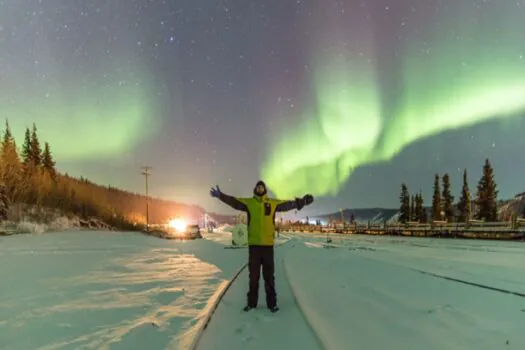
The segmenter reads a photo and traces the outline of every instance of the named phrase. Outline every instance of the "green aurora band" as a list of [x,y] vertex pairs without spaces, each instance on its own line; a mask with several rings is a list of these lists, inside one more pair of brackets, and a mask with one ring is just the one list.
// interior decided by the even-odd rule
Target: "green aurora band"
[[[338,188],[350,175],[352,166],[366,163],[371,156],[380,136],[383,124],[380,114],[380,103],[374,72],[370,69],[371,65],[360,64],[360,69],[355,69],[352,78],[340,73],[351,69],[341,57],[331,64],[331,70],[319,70],[315,80],[319,82],[327,78],[331,88],[318,90],[316,110],[305,114],[306,123],[298,126],[293,137],[284,137],[279,140],[270,161],[264,169],[262,175],[274,193],[280,196],[290,196],[309,187],[316,195],[336,192]],[[316,120],[315,115],[323,117]]]
[[[126,29],[124,37],[109,48],[93,39],[88,31],[81,42],[62,40],[54,25],[47,22],[55,16],[50,14],[34,16],[30,22],[23,25],[19,23],[30,7],[22,1],[7,1],[0,14],[0,116],[1,130],[7,118],[18,146],[22,145],[25,128],[36,124],[41,142],[48,141],[58,162],[80,162],[105,158],[125,157],[136,148],[137,143],[155,134],[161,127],[158,98],[156,94],[158,82],[146,69],[145,63],[134,56],[135,44],[133,40],[126,40],[126,36],[134,37],[131,29]],[[80,44],[89,57],[78,56]],[[16,29],[17,37],[10,35],[10,27]]]
[[91,79],[85,84],[77,84],[78,80],[62,80],[59,85],[37,91],[31,95],[26,92],[21,96],[29,96],[24,98],[12,94],[8,91],[2,91],[0,98],[0,118],[9,120],[12,131],[19,146],[23,143],[24,130],[36,123],[41,141],[49,141],[54,154],[59,161],[78,161],[108,157],[122,157],[134,149],[137,143],[157,132],[160,127],[159,118],[155,118],[154,105],[147,92],[148,88],[142,84],[138,84],[113,77],[109,83],[102,84]]
[[[482,21],[464,20],[470,16],[452,6],[442,16],[450,21],[449,32],[428,24],[428,33],[439,33],[443,36],[429,35],[424,38],[408,37],[402,68],[402,93],[387,116],[380,98],[377,76],[371,69],[354,69],[341,67],[341,60],[323,60],[323,65],[316,65],[315,86],[317,93],[315,113],[304,113],[305,123],[279,139],[261,170],[261,176],[277,196],[289,197],[308,192],[317,196],[336,195],[355,169],[362,166],[391,160],[410,144],[441,133],[493,120],[503,120],[518,116],[525,108],[525,62],[522,36],[525,31],[525,22],[519,12],[498,2],[498,9],[493,9],[491,16]],[[487,26],[503,28],[496,37],[488,35]],[[431,43],[422,50],[420,42]]]

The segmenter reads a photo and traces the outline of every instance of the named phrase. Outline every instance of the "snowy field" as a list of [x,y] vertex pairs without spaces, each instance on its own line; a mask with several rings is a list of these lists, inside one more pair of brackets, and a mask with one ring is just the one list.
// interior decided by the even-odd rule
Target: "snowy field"
[[38,349],[154,349],[183,348],[191,341],[196,325],[206,311],[208,302],[225,282],[232,277],[246,259],[242,251],[225,250],[223,245],[207,240],[183,242],[167,241],[132,233],[94,232],[83,231],[0,237],[0,333],[0,350],[15,349],[25,350]]
[[[272,315],[265,307],[262,280],[258,310],[242,313],[247,291],[247,271],[243,271],[226,293],[197,344],[197,349],[392,349],[525,349],[525,243],[331,235],[332,242],[327,249],[325,235],[293,234],[288,242],[276,249],[276,282],[280,312]],[[204,240],[185,242],[167,241],[132,233],[97,232],[64,232],[0,237],[0,349],[189,349],[218,294],[246,261],[247,249],[223,249],[231,240],[229,233],[206,234]]]

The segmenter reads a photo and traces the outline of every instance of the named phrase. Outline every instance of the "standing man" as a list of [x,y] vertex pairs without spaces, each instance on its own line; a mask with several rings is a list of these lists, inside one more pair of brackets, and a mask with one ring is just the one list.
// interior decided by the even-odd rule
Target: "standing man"
[[301,198],[297,198],[293,200],[281,200],[268,198],[266,184],[262,181],[258,181],[253,191],[253,197],[245,198],[237,198],[224,194],[218,187],[210,189],[211,196],[217,198],[234,209],[246,212],[247,216],[248,235],[249,257],[248,268],[249,266],[249,290],[247,294],[247,304],[244,308],[245,312],[257,307],[261,264],[265,288],[266,296],[266,304],[269,310],[274,313],[278,311],[275,286],[274,267],[274,250],[275,216],[276,212],[284,212],[296,209],[300,210],[306,205],[313,203],[313,196],[308,194]]

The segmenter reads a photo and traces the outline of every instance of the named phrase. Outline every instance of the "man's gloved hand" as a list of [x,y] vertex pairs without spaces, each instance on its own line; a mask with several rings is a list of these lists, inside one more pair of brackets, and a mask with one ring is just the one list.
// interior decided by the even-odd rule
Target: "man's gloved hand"
[[210,190],[210,195],[215,198],[218,198],[219,197],[221,193],[220,189],[218,185],[216,185],[215,189],[213,186]]
[[306,206],[307,205],[311,205],[309,204],[313,203],[314,199],[312,195],[310,194],[306,194],[303,198],[303,200]]
[[300,210],[305,206],[311,204],[313,201],[314,200],[312,195],[311,194],[307,194],[301,198],[296,198],[297,209]]

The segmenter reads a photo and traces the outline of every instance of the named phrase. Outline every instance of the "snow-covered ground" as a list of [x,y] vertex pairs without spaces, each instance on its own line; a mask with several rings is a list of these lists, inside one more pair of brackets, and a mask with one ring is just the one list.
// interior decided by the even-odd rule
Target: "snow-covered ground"
[[246,260],[241,251],[228,251],[222,245],[206,240],[183,242],[168,241],[133,233],[93,232],[84,231],[0,237],[0,348],[25,350],[38,349],[150,349],[185,348],[185,344],[191,341],[198,321],[203,317],[209,300],[238,269]]
[[299,303],[303,306],[304,312],[326,349],[524,349],[525,299],[521,296],[510,294],[506,292],[525,293],[525,251],[523,246],[515,243],[521,248],[490,243],[457,241],[405,240],[383,238],[365,239],[348,240],[337,248],[325,249],[315,245],[298,244],[284,259],[286,272]]
[[[263,282],[261,286],[259,309],[246,313],[240,311],[245,303],[247,287],[247,271],[242,272],[226,293],[199,341],[198,349],[387,349],[525,349],[525,244],[517,242],[500,242],[330,235],[333,241],[327,250],[324,235],[294,234],[289,242],[276,249],[276,281],[280,311],[273,315],[265,308]],[[167,241],[132,233],[92,232],[83,231],[0,237],[0,349],[188,349],[214,301],[230,279],[246,261],[247,249],[223,249],[232,240],[229,232],[205,233],[205,239],[187,242]]]

